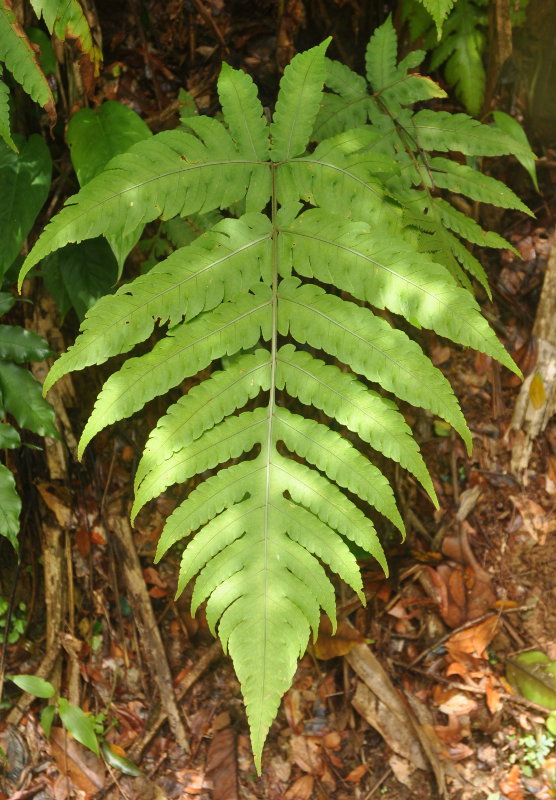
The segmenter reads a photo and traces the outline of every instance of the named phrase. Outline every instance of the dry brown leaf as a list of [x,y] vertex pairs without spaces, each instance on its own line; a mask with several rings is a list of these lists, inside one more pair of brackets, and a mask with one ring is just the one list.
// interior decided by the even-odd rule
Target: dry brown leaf
[[509,495],[520,516],[522,524],[520,529],[525,530],[535,542],[544,545],[547,535],[556,529],[556,520],[551,514],[547,514],[543,508],[524,494],[519,495]]
[[103,789],[105,777],[105,770],[101,761],[91,752],[72,738],[66,735],[64,729],[52,726],[49,744],[52,755],[61,774],[67,774],[74,786],[84,792],[88,797]]
[[446,643],[446,647],[453,660],[465,662],[465,655],[474,656],[481,659],[485,656],[486,648],[493,639],[500,619],[494,615],[469,628],[467,628],[453,635]]
[[73,501],[71,493],[67,487],[55,484],[49,481],[37,481],[36,484],[38,490],[47,507],[52,511],[59,525],[64,528],[70,528],[74,520],[72,509]]
[[365,639],[360,632],[349,623],[345,621],[339,621],[336,632],[333,636],[331,622],[327,616],[323,615],[320,622],[318,638],[314,645],[314,650],[316,657],[320,660],[326,660],[345,655],[349,652],[354,645],[364,643]]
[[514,764],[505,777],[501,780],[499,785],[502,792],[509,800],[524,800],[524,795],[520,772],[520,767],[518,764]]
[[286,792],[284,796],[284,800],[309,800],[310,797],[313,791],[314,783],[314,775],[306,774],[296,780]]
[[301,705],[301,693],[298,689],[292,688],[286,694],[284,698],[284,709],[289,727],[296,733],[300,733],[300,726],[304,719],[304,714]]
[[291,738],[290,755],[291,759],[305,772],[315,775],[322,775],[324,770],[324,765],[321,748],[320,740],[315,737],[299,736],[295,736]]
[[487,676],[485,686],[487,707],[492,714],[494,714],[501,709],[503,705],[499,688],[495,687],[491,676]]
[[350,771],[344,779],[347,783],[348,782],[358,783],[366,773],[368,769],[368,765],[364,764],[361,764]]
[[234,732],[232,728],[225,728],[217,731],[209,745],[207,754],[206,767],[206,774],[212,781],[212,800],[238,800],[237,764]]

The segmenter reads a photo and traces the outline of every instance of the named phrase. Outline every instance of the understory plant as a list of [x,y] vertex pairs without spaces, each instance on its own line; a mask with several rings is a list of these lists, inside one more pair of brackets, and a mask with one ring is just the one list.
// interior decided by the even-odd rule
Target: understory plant
[[[75,343],[50,369],[44,392],[65,373],[129,353],[122,366],[105,381],[80,440],[79,455],[99,430],[140,410],[148,401],[182,385],[184,396],[170,406],[150,435],[136,473],[132,516],[173,483],[185,483],[187,495],[167,520],[158,545],[157,560],[177,541],[185,539],[178,592],[194,577],[193,612],[205,601],[208,622],[232,657],[244,693],[257,769],[267,733],[311,634],[317,633],[321,607],[335,624],[335,593],[327,569],[337,573],[364,601],[361,578],[350,542],[366,550],[387,571],[386,559],[369,509],[373,508],[403,534],[404,526],[389,482],[373,462],[374,450],[403,466],[437,503],[431,478],[397,401],[410,403],[448,421],[471,448],[471,436],[450,383],[395,320],[405,318],[404,327],[427,328],[463,346],[478,349],[519,372],[481,314],[470,288],[469,272],[488,286],[482,267],[469,248],[474,244],[505,248],[508,244],[450,205],[445,190],[504,207],[528,210],[506,186],[463,163],[464,156],[499,155],[519,150],[506,134],[462,114],[412,109],[411,105],[444,94],[430,79],[407,71],[416,65],[412,55],[398,64],[396,35],[389,19],[372,37],[367,50],[365,79],[325,57],[328,41],[295,57],[283,75],[272,121],[268,125],[251,78],[223,63],[218,85],[222,119],[191,115],[179,129],[151,136],[114,159],[73,197],[44,230],[22,268],[20,279],[49,253],[68,244],[100,236],[128,236],[147,222],[224,211],[224,219],[88,310]],[[156,328],[155,345],[133,356],[134,346],[150,340]],[[434,154],[452,151],[463,154],[459,162]]]

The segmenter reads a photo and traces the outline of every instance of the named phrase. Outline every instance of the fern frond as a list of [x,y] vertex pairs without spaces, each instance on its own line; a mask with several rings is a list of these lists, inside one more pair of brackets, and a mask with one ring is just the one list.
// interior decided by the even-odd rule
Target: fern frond
[[[239,355],[227,370],[214,372],[209,379],[193,388],[175,404],[169,408],[166,414],[151,433],[135,475],[135,491],[149,472],[160,465],[168,456],[187,446],[235,410],[243,407],[249,399],[256,397],[261,390],[269,390],[271,362],[267,350],[258,349],[254,354]],[[132,510],[132,521],[135,516]]]
[[277,353],[276,381],[278,389],[286,388],[290,396],[298,398],[303,404],[315,406],[357,434],[364,441],[368,442],[374,449],[399,463],[419,480],[436,504],[436,493],[418,447],[407,424],[394,403],[369,390],[351,374],[343,372],[335,365],[327,365],[304,351],[296,351],[293,345],[284,345]]
[[186,216],[219,208],[225,208],[244,197],[251,181],[259,181],[268,191],[265,203],[270,196],[270,181],[267,169],[247,155],[238,152],[226,130],[214,120],[207,124],[207,118],[188,118],[188,125],[205,137],[205,142],[181,130],[163,132],[135,145],[127,152],[110,161],[107,169],[84,186],[49,223],[24,263],[20,276],[20,283],[31,268],[48,254],[70,241],[77,242],[102,235],[122,233],[129,234],[138,226],[160,217],[167,219],[177,215]]
[[448,421],[460,434],[470,449],[471,437],[456,399],[448,382],[413,341],[402,332],[391,328],[389,324],[366,309],[326,293],[319,287],[309,284],[301,286],[299,279],[287,278],[280,283],[279,292],[278,330],[283,336],[289,332],[301,344],[308,344],[332,354],[371,381],[375,381],[407,402],[426,408]]
[[247,74],[240,70],[234,70],[227,64],[223,63],[218,84],[218,90],[223,112],[230,132],[240,151],[246,153],[250,152],[254,160],[266,161],[269,157],[269,134],[264,115],[263,108],[258,98],[256,87],[253,81]]
[[113,295],[102,297],[86,315],[76,342],[56,361],[48,375],[44,385],[45,393],[61,377],[70,371],[94,364],[101,364],[114,355],[127,352],[152,333],[156,323],[175,325],[185,318],[190,319],[247,289],[261,278],[267,276],[270,262],[271,233],[268,218],[260,215],[246,215],[239,221],[223,220],[189,246],[176,251],[146,274],[123,286]]
[[56,113],[54,99],[46,78],[41,68],[36,55],[23,29],[17,21],[14,13],[6,0],[2,0],[0,7],[0,59],[28,95],[46,111],[53,125],[56,120]]
[[[431,261],[402,242],[390,244],[375,238],[363,223],[352,223],[342,220],[335,220],[318,209],[303,213],[288,229],[281,229],[285,251],[282,263],[291,264],[296,272],[303,277],[316,278],[323,283],[330,283],[379,308],[386,308],[460,343],[486,352],[511,368],[512,360],[497,339],[490,334],[490,329],[472,296],[453,282],[444,267]],[[457,231],[473,242],[478,227],[486,246],[506,246],[505,240],[492,233],[483,232],[478,225],[443,201],[438,202],[443,223],[456,230],[461,216],[465,222]]]
[[264,338],[270,338],[270,293],[263,285],[258,285],[254,294],[240,296],[236,301],[225,304],[192,321],[170,330],[166,338],[156,344],[149,354],[127,360],[121,369],[106,381],[80,439],[78,452],[80,458],[90,439],[106,426],[129,416],[142,408],[146,402],[176,386],[185,378],[193,375],[210,364],[214,359],[233,354],[256,345],[262,332]]
[[323,93],[321,100],[321,106],[313,130],[313,134],[319,141],[352,128],[358,128],[366,123],[369,98],[365,79],[346,66],[336,61],[326,58],[326,86],[332,91]]
[[365,57],[366,77],[374,92],[378,92],[394,82],[398,76],[398,71],[396,66],[398,45],[397,38],[390,14],[384,24],[377,28],[371,37],[366,49]]
[[431,60],[430,69],[434,70],[445,61],[445,77],[470,114],[474,116],[478,115],[483,101],[486,82],[486,74],[482,57],[485,45],[485,36],[480,27],[486,22],[484,13],[470,0],[459,0],[445,25],[442,40],[434,51]]
[[448,151],[455,150],[467,155],[480,155],[489,156],[506,155],[512,152],[513,146],[509,138],[494,128],[483,124],[465,114],[453,114],[443,111],[434,111],[427,109],[422,109],[414,115],[412,121],[413,133],[418,144],[426,150]]
[[443,23],[453,6],[456,0],[419,0],[432,17],[437,28],[439,39],[442,32]]
[[[0,79],[0,138],[13,150],[17,153],[17,148],[11,136],[9,98],[9,90],[7,85]],[[3,73],[1,63],[0,66],[0,78]]]
[[286,67],[281,82],[274,115],[270,128],[272,139],[271,159],[275,162],[280,162],[297,156],[304,152],[308,144],[319,109],[323,84],[326,76],[325,53],[331,40],[331,36],[320,45],[301,54]]
[[457,193],[461,193],[474,200],[495,205],[502,208],[519,210],[528,215],[533,216],[532,212],[515,194],[512,190],[500,181],[483,174],[472,168],[442,157],[434,157],[429,160],[429,166],[432,171],[431,176],[436,186]]
[[99,47],[94,43],[87,19],[78,0],[31,0],[31,4],[38,18],[42,16],[50,33],[54,33],[60,41],[69,40],[76,43],[81,51],[89,57],[94,67],[95,76],[99,74],[99,67],[102,60],[102,55]]
[[[507,151],[510,138],[467,117],[401,108],[403,103],[439,93],[427,79],[407,72],[419,64],[423,54],[411,54],[396,66],[396,37],[390,20],[369,46],[367,67],[379,94],[369,98],[364,80],[324,59],[327,42],[295,58],[282,79],[274,119],[267,129],[251,78],[225,65],[218,81],[224,121],[191,116],[183,120],[188,130],[159,134],[117,157],[68,204],[46,229],[24,265],[21,277],[51,249],[92,236],[127,234],[151,219],[242,208],[248,211],[237,219],[224,218],[194,241],[97,304],[87,315],[76,343],[53,367],[45,388],[67,372],[129,351],[157,330],[158,340],[148,353],[129,358],[105,383],[80,440],[79,455],[94,434],[188,379],[189,389],[163,416],[149,438],[136,474],[133,518],[144,504],[175,483],[186,483],[185,499],[168,518],[156,552],[158,560],[170,546],[185,539],[177,592],[195,577],[192,610],[206,600],[207,621],[231,654],[244,693],[257,769],[268,728],[323,609],[335,623],[334,588],[324,567],[336,572],[363,600],[361,580],[349,541],[366,551],[387,571],[386,559],[375,527],[363,509],[370,505],[404,532],[390,484],[361,444],[366,443],[412,472],[436,503],[435,492],[418,447],[395,401],[409,402],[447,420],[471,447],[471,436],[449,382],[412,339],[368,308],[384,309],[517,368],[482,318],[461,265],[486,281],[482,268],[457,237],[491,246],[507,246],[502,238],[488,233],[432,192],[437,187],[522,210],[516,197],[497,183],[428,155],[427,150],[496,154]],[[314,145],[313,126],[336,134]],[[311,409],[320,409],[329,419],[314,421]],[[343,436],[336,426],[348,427],[354,439]],[[374,381],[391,400],[368,387]]]

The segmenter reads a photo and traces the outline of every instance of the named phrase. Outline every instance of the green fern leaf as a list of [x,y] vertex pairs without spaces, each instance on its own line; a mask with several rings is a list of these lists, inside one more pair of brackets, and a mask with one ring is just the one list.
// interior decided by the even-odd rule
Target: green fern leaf
[[369,98],[365,79],[355,73],[348,67],[336,61],[326,58],[326,86],[332,91],[323,93],[321,101],[321,107],[314,126],[313,134],[319,141],[352,128],[358,128],[366,123]]
[[[205,232],[89,311],[75,344],[52,368],[45,389],[65,373],[124,353],[158,333],[151,350],[128,358],[105,383],[80,440],[79,453],[99,430],[140,410],[144,404],[188,379],[188,391],[161,419],[150,436],[136,474],[133,513],[174,483],[186,484],[185,499],[169,517],[157,548],[157,560],[175,543],[185,540],[177,593],[193,578],[192,611],[205,601],[208,624],[232,656],[245,698],[257,770],[270,724],[312,632],[317,633],[321,607],[335,622],[334,589],[325,567],[335,572],[363,599],[361,578],[349,542],[367,551],[387,571],[385,556],[375,527],[364,510],[370,506],[404,532],[390,484],[369,457],[367,445],[410,470],[436,502],[433,484],[396,400],[422,407],[449,421],[471,447],[471,436],[449,383],[414,341],[368,308],[386,309],[465,346],[472,346],[517,369],[480,314],[460,263],[472,270],[475,264],[458,237],[499,247],[502,240],[456,212],[431,190],[426,149],[502,153],[507,144],[498,134],[465,116],[417,113],[400,105],[437,92],[424,78],[407,74],[423,57],[413,53],[396,66],[396,39],[390,20],[368,48],[368,69],[382,96],[369,99],[363,80],[325,60],[326,43],[295,58],[284,74],[273,121],[268,129],[251,78],[225,65],[218,81],[224,121],[192,116],[183,119],[189,129],[157,135],[112,160],[47,227],[23,267],[22,274],[46,254],[72,240],[130,232],[155,217],[203,214]],[[515,205],[520,201],[498,185],[436,160],[431,170],[449,191],[481,192],[481,199]],[[247,210],[238,219],[224,218],[210,229],[209,213],[230,208]],[[314,145],[313,125],[336,134]],[[369,381],[393,396],[390,400],[368,386]],[[313,420],[312,409],[319,409],[328,419]],[[323,81],[328,70],[329,90],[323,94]]]
[[437,30],[439,40],[442,33],[443,23],[457,0],[419,0],[432,17],[435,23]]
[[[208,380],[192,389],[174,405],[170,407],[150,436],[135,475],[135,492],[148,473],[160,465],[169,455],[179,451],[190,444],[236,409],[244,406],[248,400],[257,396],[261,390],[268,390],[270,383],[270,360],[267,350],[258,350],[253,354],[238,356],[232,365],[224,371],[214,372]],[[131,514],[132,520],[136,517],[133,507]],[[136,494],[136,507],[140,503]],[[151,494],[148,499],[157,495]]]
[[377,28],[372,36],[366,49],[365,58],[366,73],[367,79],[374,92],[379,92],[396,80],[398,73],[396,64],[398,43],[396,34],[390,14],[384,24]]
[[17,21],[8,0],[2,0],[0,7],[0,61],[4,63],[15,79],[32,99],[44,108],[48,115],[53,126],[56,120],[56,113],[54,99],[46,78],[40,66],[35,53],[24,31]]
[[445,25],[442,40],[432,55],[430,68],[433,70],[446,61],[445,72],[446,80],[454,87],[456,94],[462,101],[469,113],[474,116],[478,115],[483,101],[486,81],[486,75],[482,58],[486,38],[479,26],[484,20],[484,15],[471,0],[458,0],[455,8]]
[[303,351],[296,351],[293,345],[286,345],[278,350],[276,380],[278,389],[286,388],[290,396],[298,398],[303,404],[315,406],[357,434],[362,440],[371,444],[374,449],[399,463],[418,478],[435,503],[437,502],[433,485],[416,443],[403,417],[392,402],[369,390],[352,375],[344,372],[334,365],[328,365]]
[[[0,80],[0,138],[13,150],[17,153],[17,148],[11,136],[9,98],[9,90],[4,81]],[[0,77],[3,73],[1,63],[0,66]]]
[[421,147],[427,150],[447,151],[456,150],[467,155],[483,155],[488,156],[505,155],[511,153],[513,148],[511,139],[494,128],[481,123],[464,114],[453,114],[443,111],[432,111],[428,109],[423,109],[415,114],[412,121],[415,139]]
[[271,297],[266,287],[259,285],[253,294],[241,296],[234,302],[224,304],[212,312],[170,330],[166,338],[161,341],[146,355],[128,360],[119,372],[114,374],[106,381],[80,439],[78,452],[80,458],[90,439],[106,426],[131,415],[142,408],[146,402],[176,386],[185,378],[194,375],[217,358],[238,353],[241,349],[255,346],[262,332],[264,338],[270,338],[270,315]]
[[319,287],[308,284],[301,287],[299,279],[289,278],[280,283],[279,297],[282,301],[279,307],[278,330],[284,336],[289,332],[301,344],[308,344],[332,354],[371,381],[375,381],[399,397],[411,403],[416,403],[443,417],[458,431],[470,449],[471,437],[460,409],[449,384],[440,371],[436,370],[417,345],[402,332],[392,329],[387,322],[365,309],[327,294]]
[[267,169],[237,151],[229,134],[216,120],[191,117],[187,122],[206,142],[181,130],[163,132],[146,141],[136,144],[126,153],[113,159],[106,170],[83,187],[48,225],[24,263],[20,276],[20,283],[29,270],[47,254],[71,241],[80,241],[102,235],[129,234],[140,225],[160,217],[167,219],[178,215],[185,216],[230,206],[245,195],[245,188],[253,180],[268,188],[265,203],[270,195],[270,181]]
[[256,86],[250,77],[240,70],[233,70],[228,64],[223,63],[218,86],[219,97],[229,130],[240,151],[246,153],[251,153],[253,160],[267,161],[269,157],[269,136],[262,106],[257,96]]
[[[161,262],[148,273],[121,287],[115,295],[105,296],[87,313],[77,340],[52,367],[45,382],[45,392],[62,376],[68,372],[94,364],[101,364],[111,356],[128,352],[136,344],[146,339],[153,331],[156,319],[162,324],[176,325],[185,317],[190,319],[248,288],[263,276],[267,275],[270,261],[271,233],[268,218],[256,215],[247,215],[239,221],[224,220],[186,249],[180,249]],[[152,291],[153,284],[157,286],[156,292]]]
[[433,171],[431,177],[437,187],[447,189],[453,192],[464,194],[474,200],[495,205],[502,208],[517,209],[528,215],[534,216],[528,208],[515,194],[512,190],[500,181],[483,174],[472,168],[442,157],[435,157],[429,160],[429,166]]
[[273,143],[271,157],[274,162],[280,162],[297,156],[304,152],[308,144],[319,109],[322,93],[322,88],[326,75],[325,53],[331,39],[330,37],[320,45],[301,54],[286,67],[281,83],[273,119],[270,128]]
[[94,42],[87,19],[78,0],[31,0],[31,4],[38,18],[43,17],[50,34],[54,33],[61,41],[68,40],[75,42],[81,51],[88,56],[93,65],[95,74],[99,75],[99,67],[102,57],[100,49]]

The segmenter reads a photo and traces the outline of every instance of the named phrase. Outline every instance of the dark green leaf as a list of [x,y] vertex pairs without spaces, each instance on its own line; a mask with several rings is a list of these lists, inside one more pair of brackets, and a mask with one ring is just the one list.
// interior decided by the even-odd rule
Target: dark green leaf
[[6,423],[0,423],[0,449],[13,449],[22,445],[18,431],[10,425]]
[[98,238],[75,244],[70,244],[45,258],[42,265],[42,273],[48,290],[52,295],[63,317],[73,306],[81,322],[90,307],[101,297],[112,292],[118,273],[118,266],[112,250],[104,238]]
[[26,142],[22,136],[13,136],[20,153],[13,152],[4,142],[0,142],[0,185],[2,189],[0,196],[0,229],[2,233],[2,248],[0,248],[0,280],[16,257],[39,212],[47,197],[51,178],[51,156],[46,144],[41,136],[34,134]]
[[30,372],[22,367],[12,363],[0,361],[0,387],[3,397],[4,411],[12,414],[21,428],[26,428],[40,435],[47,435],[59,439],[59,435],[54,424],[54,412],[51,405],[42,397],[41,387]]
[[0,358],[9,359],[16,362],[37,361],[41,361],[53,354],[49,347],[47,342],[40,336],[19,326],[4,325],[0,325]]
[[9,311],[13,306],[15,302],[15,299],[11,293],[7,292],[0,292],[0,317]]
[[9,469],[4,465],[0,463],[0,535],[5,536],[10,542],[19,555],[19,545],[17,537],[19,530],[19,518],[21,510],[21,501],[17,493],[15,483],[15,478]]

